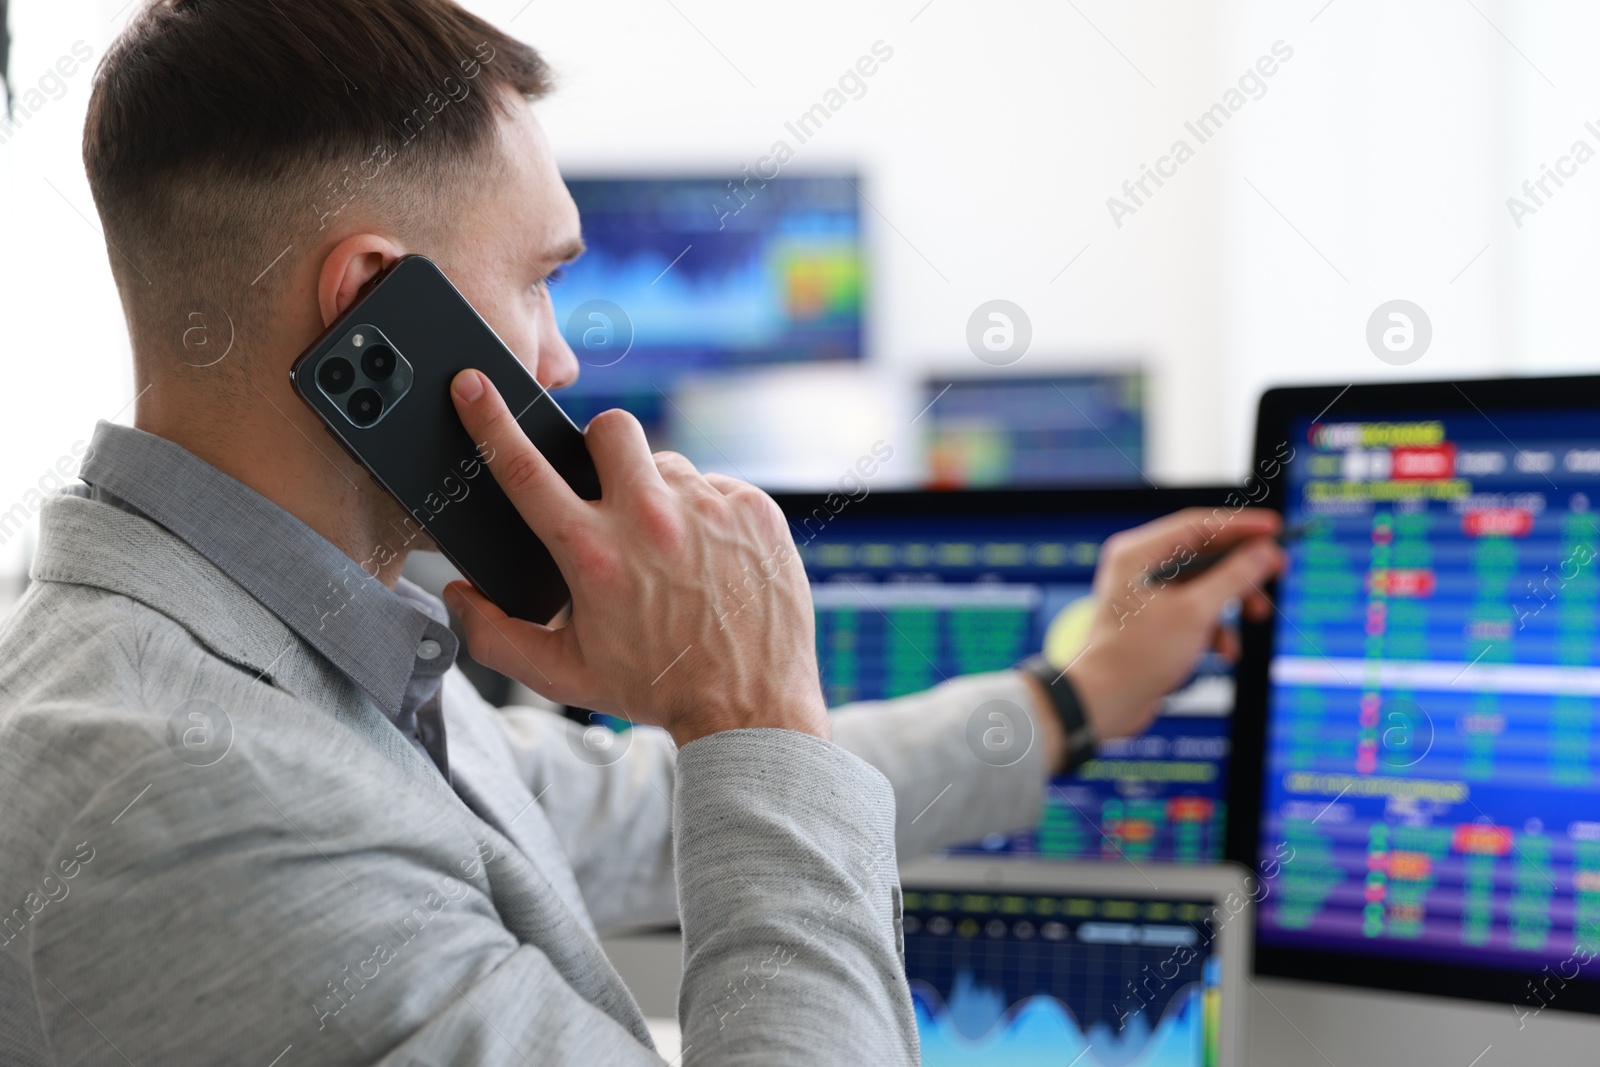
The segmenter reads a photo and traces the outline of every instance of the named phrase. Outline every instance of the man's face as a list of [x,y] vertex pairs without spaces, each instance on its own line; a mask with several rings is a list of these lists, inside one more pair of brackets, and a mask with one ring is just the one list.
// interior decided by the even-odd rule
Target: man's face
[[562,335],[551,304],[547,277],[583,251],[578,211],[559,174],[546,136],[526,101],[512,99],[513,117],[501,117],[499,153],[505,169],[504,177],[471,191],[458,212],[459,224],[433,258],[536,379],[549,390],[569,385],[578,377],[578,362]]

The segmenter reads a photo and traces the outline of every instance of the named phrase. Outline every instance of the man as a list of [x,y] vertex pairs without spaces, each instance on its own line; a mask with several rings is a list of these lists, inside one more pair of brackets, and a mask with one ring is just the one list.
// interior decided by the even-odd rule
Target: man
[[[383,268],[408,251],[433,256],[541,383],[556,389],[577,373],[550,312],[546,278],[581,250],[579,221],[530,106],[549,86],[538,54],[444,0],[160,0],[138,11],[97,72],[83,150],[133,343],[138,429],[100,424],[77,486],[46,506],[31,587],[0,639],[0,1061],[9,1064],[659,1063],[637,1007],[598,947],[597,930],[681,919],[685,940],[683,1036],[690,1064],[915,1063],[917,1038],[899,953],[897,858],[1031,822],[1041,780],[1082,745],[1061,728],[1056,700],[1079,703],[1096,738],[1140,730],[1207,640],[1224,603],[1252,592],[1277,566],[1272,517],[1243,511],[1219,533],[1184,515],[1113,540],[1097,577],[1101,616],[1061,695],[1016,671],[957,680],[923,696],[828,714],[819,691],[808,588],[781,515],[760,491],[648,450],[637,422],[620,411],[599,416],[586,431],[605,496],[580,502],[523,438],[491,385],[470,370],[453,383],[455,406],[498,480],[560,563],[573,591],[571,617],[556,629],[507,618],[471,588],[451,588],[474,655],[555,701],[615,709],[647,725],[622,760],[596,767],[567,721],[544,709],[492,709],[463,681],[443,606],[398,576],[427,536],[330,441],[288,386],[288,365]],[[967,719],[990,700],[1010,701],[1027,743],[1010,768],[989,767],[965,746]],[[1160,561],[1211,536],[1242,548],[1199,579],[1163,588],[1147,578]],[[729,613],[725,592],[755,571],[766,584]],[[225,330],[233,342],[218,359],[192,332]],[[1131,584],[1143,595],[1136,615],[1113,602]]]

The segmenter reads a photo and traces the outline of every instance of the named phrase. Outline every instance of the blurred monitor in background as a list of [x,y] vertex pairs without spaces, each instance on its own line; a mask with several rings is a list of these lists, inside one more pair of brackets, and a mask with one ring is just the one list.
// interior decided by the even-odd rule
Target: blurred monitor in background
[[698,376],[681,381],[665,411],[662,444],[685,455],[702,470],[730,474],[771,490],[831,490],[853,495],[874,489],[916,486],[924,471],[914,389],[891,373],[870,371],[858,363],[821,363],[804,366],[770,367],[730,374]]
[[930,405],[920,421],[926,434],[927,485],[936,488],[1144,484],[1145,442],[1142,375],[1137,370],[1091,374],[1023,377],[1011,374],[933,379],[927,383],[923,404]]
[[600,410],[617,405],[635,412],[655,441],[669,409],[666,399],[682,377],[774,363],[857,360],[862,356],[864,264],[858,189],[852,176],[787,176],[765,180],[745,169],[739,173],[704,177],[601,177],[570,179],[567,184],[580,210],[587,253],[565,269],[551,291],[558,322],[583,367],[577,385],[562,394],[561,403],[581,425]]

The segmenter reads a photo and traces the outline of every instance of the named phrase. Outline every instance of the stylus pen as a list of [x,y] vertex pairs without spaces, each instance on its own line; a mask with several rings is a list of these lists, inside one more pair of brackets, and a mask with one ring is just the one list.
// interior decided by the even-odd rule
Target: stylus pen
[[[1158,576],[1164,581],[1176,581],[1191,578],[1207,571],[1224,560],[1235,549],[1198,554],[1186,561],[1176,563],[1171,568],[1172,574],[1163,573]],[[1286,546],[1302,538],[1315,528],[1316,522],[1312,520],[1285,527],[1273,537],[1280,546]]]

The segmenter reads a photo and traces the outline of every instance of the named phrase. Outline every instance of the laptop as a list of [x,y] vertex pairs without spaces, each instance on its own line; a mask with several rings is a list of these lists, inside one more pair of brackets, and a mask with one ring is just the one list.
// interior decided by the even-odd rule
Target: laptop
[[902,871],[905,957],[925,1067],[1225,1067],[1244,1063],[1246,979],[1252,928],[1252,889],[1261,885],[1241,867],[1122,863],[1116,864],[956,857],[907,865]]

